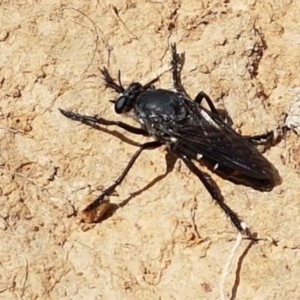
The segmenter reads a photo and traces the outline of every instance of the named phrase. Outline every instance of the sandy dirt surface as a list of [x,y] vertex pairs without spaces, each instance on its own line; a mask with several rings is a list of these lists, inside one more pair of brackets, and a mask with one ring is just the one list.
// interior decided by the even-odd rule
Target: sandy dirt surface
[[[177,161],[173,170],[165,176],[166,166],[164,150],[145,151],[110,201],[119,207],[99,224],[82,224],[77,213],[106,186],[110,185],[123,169],[136,149],[136,144],[148,140],[113,128],[99,131],[71,121],[60,114],[58,108],[71,109],[78,112],[124,121],[124,117],[116,115],[110,101],[117,95],[104,86],[98,67],[107,66],[115,77],[121,69],[124,86],[132,81],[146,81],[162,74],[157,86],[171,89],[170,58],[170,42],[177,42],[178,52],[184,52],[186,57],[182,78],[185,88],[193,98],[202,89],[215,100],[218,107],[227,110],[238,131],[248,135],[266,132],[282,124],[286,113],[299,94],[300,28],[300,2],[291,0],[273,1],[236,0],[232,1],[142,1],[1,1],[0,6],[0,161],[1,173],[0,196],[0,299],[220,299],[219,283],[222,271],[236,239],[236,231],[195,176],[191,174],[182,162]],[[279,144],[264,153],[280,172],[284,182],[269,192],[261,192],[231,183],[213,175],[230,207],[238,213],[260,240],[254,244],[244,239],[236,254],[224,287],[226,299],[300,299],[300,180],[299,176],[300,144],[298,137],[292,132]]]

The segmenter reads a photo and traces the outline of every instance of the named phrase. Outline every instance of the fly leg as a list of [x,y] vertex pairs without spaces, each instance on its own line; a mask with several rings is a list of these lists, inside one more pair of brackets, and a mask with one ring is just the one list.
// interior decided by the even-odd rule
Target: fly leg
[[[280,142],[288,130],[287,128],[283,126],[284,127],[280,127],[273,131],[269,131],[263,134],[256,135],[250,136],[243,136],[243,138],[255,146],[260,146],[262,145],[267,149]],[[212,100],[205,92],[201,91],[202,92],[199,92],[194,101],[200,105],[201,105],[202,101],[205,100],[213,114],[218,117],[227,124],[228,124],[226,116],[225,119],[216,108]]]
[[181,82],[181,72],[183,67],[184,61],[184,54],[179,55],[177,52],[176,44],[174,43],[172,44],[171,45],[171,53],[172,57],[171,62],[172,69],[173,85],[174,88],[177,92],[182,94],[190,98],[188,95]]
[[131,158],[127,165],[115,182],[107,188],[92,202],[82,211],[85,213],[92,211],[101,205],[105,200],[106,196],[109,196],[115,191],[116,187],[120,185],[134,164],[137,159],[144,150],[148,150],[157,148],[161,146],[162,145],[160,142],[156,141],[151,141],[153,142],[148,142],[141,145]]
[[115,81],[110,75],[107,68],[104,67],[103,69],[100,69],[100,71],[104,79],[106,86],[111,88],[117,92],[120,93],[124,92],[125,90],[121,83],[121,74],[119,70],[118,75],[118,80],[119,84],[118,85]]
[[62,114],[66,117],[75,121],[77,121],[90,126],[97,129],[97,125],[112,126],[116,126],[134,134],[146,136],[149,136],[149,133],[145,130],[141,128],[134,127],[123,122],[117,121],[113,121],[104,119],[97,116],[89,116],[83,115],[69,111],[63,110],[64,109],[59,109]]
[[172,70],[173,82],[173,86],[177,91],[181,91],[182,87],[180,75],[182,69],[182,65],[180,62],[180,56],[177,52],[176,44],[174,42],[172,45],[171,43],[171,48],[172,58],[171,62]]
[[[104,67],[103,69],[100,69],[100,71],[104,79],[106,86],[111,88],[116,91],[116,92],[121,93],[125,92],[125,88],[123,86],[121,82],[121,73],[119,69],[118,74],[118,85],[115,81],[111,76],[108,71],[108,69]],[[158,80],[160,76],[158,76],[156,77],[144,85],[143,88],[145,90],[152,88],[154,88],[153,84]],[[115,102],[113,101],[112,101],[110,102]]]
[[245,233],[248,234],[248,232],[247,228],[244,223],[234,211],[224,202],[224,198],[221,193],[217,185],[209,175],[197,168],[190,158],[185,155],[178,152],[175,152],[176,155],[183,160],[186,165],[190,170],[190,171],[198,177],[205,187],[213,199],[220,207],[229,218],[233,224],[241,233]]
[[265,149],[268,149],[273,146],[279,143],[284,137],[286,133],[289,129],[283,126],[284,127],[279,127],[275,130],[269,131],[263,134],[251,136],[243,136],[243,138],[255,146],[259,146],[263,145]]
[[274,131],[270,131],[263,134],[251,136],[243,136],[243,138],[255,146],[264,145],[268,145],[273,144],[274,138]]
[[212,100],[205,92],[202,91],[198,93],[194,101],[200,106],[203,100],[205,100],[207,103],[212,113],[214,114],[223,120],[225,119],[223,118],[215,107]]

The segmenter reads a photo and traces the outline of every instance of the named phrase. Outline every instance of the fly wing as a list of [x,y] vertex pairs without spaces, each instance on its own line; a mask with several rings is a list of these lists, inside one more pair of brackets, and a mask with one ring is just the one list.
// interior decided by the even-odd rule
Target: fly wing
[[195,157],[203,155],[216,163],[231,169],[249,177],[264,180],[272,180],[277,175],[277,171],[269,161],[261,155],[255,147],[237,133],[222,120],[218,117],[214,115],[209,111],[191,102],[193,106],[191,113],[188,118],[184,120],[179,124],[169,129],[170,135],[176,139],[176,147],[180,148],[182,152],[186,153]]

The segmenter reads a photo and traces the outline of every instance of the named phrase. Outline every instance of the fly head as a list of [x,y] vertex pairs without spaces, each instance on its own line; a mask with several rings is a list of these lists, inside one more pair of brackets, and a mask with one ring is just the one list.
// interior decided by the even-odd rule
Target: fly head
[[128,112],[132,109],[135,101],[139,94],[143,91],[143,87],[140,83],[136,82],[130,84],[128,88],[122,92],[121,96],[115,101],[115,113],[120,114]]

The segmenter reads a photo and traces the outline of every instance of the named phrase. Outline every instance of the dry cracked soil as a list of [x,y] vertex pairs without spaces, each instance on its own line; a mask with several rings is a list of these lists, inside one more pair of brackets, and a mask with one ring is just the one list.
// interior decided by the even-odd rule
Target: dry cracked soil
[[[193,98],[202,89],[214,99],[217,107],[226,110],[234,122],[234,129],[246,135],[262,133],[282,125],[291,105],[299,98],[300,24],[300,2],[295,0],[267,1],[244,0],[210,1],[135,0],[71,1],[4,1],[0,1],[0,233],[0,299],[220,299],[220,277],[236,238],[236,231],[195,176],[179,160],[166,176],[165,149],[145,151],[110,200],[114,210],[99,223],[87,224],[80,221],[80,211],[86,204],[114,181],[124,168],[139,144],[148,140],[111,127],[97,130],[72,121],[62,116],[57,108],[69,109],[88,115],[97,115],[134,124],[132,120],[115,114],[111,101],[118,95],[105,87],[98,68],[107,67],[116,78],[120,69],[123,85],[135,81],[145,82],[161,74],[157,87],[171,88],[170,59],[170,44],[176,41],[179,52],[186,55],[181,77],[185,88]],[[258,238],[255,244],[244,238],[234,257],[224,287],[225,299],[300,299],[300,229],[299,186],[300,143],[296,134],[289,131],[284,140],[264,153],[280,172],[282,183],[269,192],[261,192],[212,176],[220,188],[228,205],[241,216]]]

